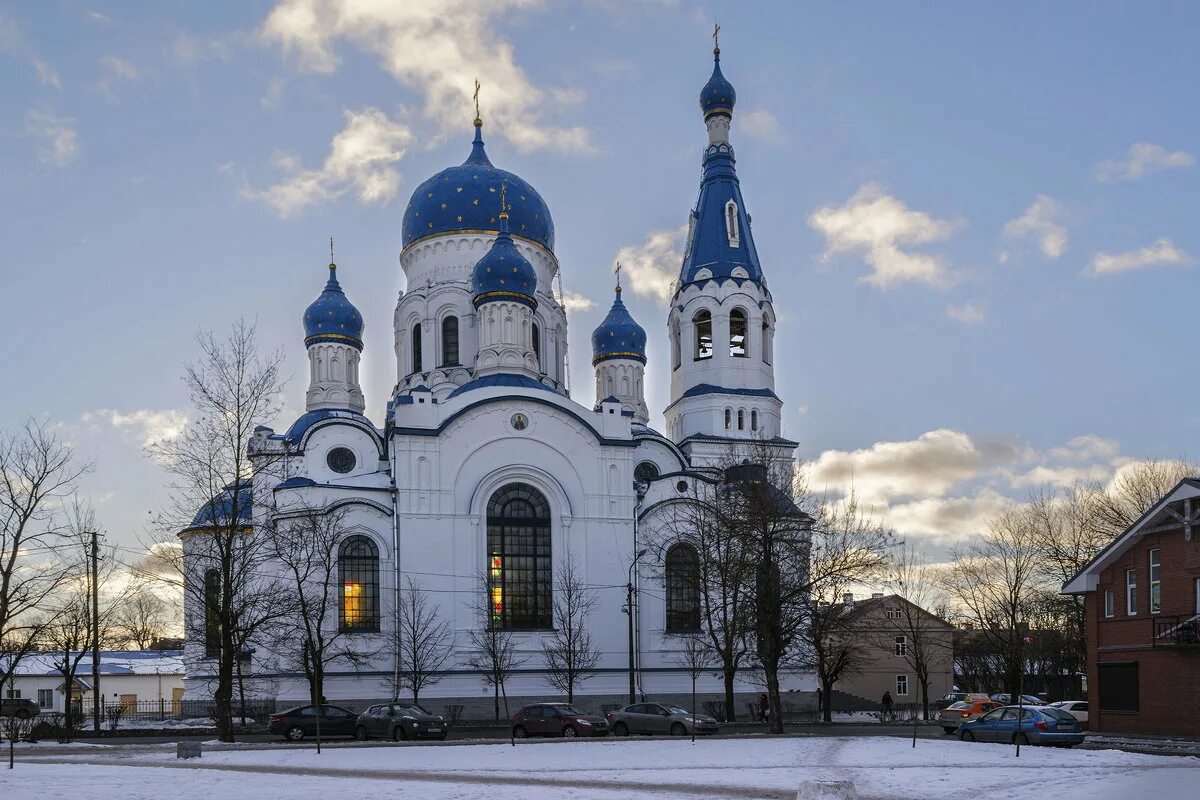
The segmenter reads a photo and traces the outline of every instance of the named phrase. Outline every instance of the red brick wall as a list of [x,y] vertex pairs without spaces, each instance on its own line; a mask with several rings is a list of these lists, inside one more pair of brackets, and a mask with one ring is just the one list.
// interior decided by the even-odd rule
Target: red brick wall
[[[1182,616],[1196,613],[1195,579],[1200,576],[1200,529],[1196,530],[1192,542],[1186,542],[1181,529],[1146,536],[1102,572],[1096,591],[1087,593],[1089,728],[1094,731],[1200,735],[1200,646],[1153,647],[1153,619],[1158,616]],[[1101,710],[1098,663],[1132,661],[1139,663],[1139,711],[1133,712]],[[1161,592],[1160,614],[1150,614],[1149,550],[1159,549]],[[1127,615],[1125,596],[1126,569],[1137,569],[1136,615]],[[1114,617],[1105,618],[1103,605],[1105,589],[1114,592]]]

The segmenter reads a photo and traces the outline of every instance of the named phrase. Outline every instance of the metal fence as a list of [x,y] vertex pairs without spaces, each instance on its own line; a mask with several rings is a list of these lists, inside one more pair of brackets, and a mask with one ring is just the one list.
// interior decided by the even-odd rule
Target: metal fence
[[[109,729],[132,723],[170,722],[175,723],[190,720],[215,720],[216,704],[210,700],[175,700],[163,698],[151,700],[105,702],[102,708],[102,724]],[[235,700],[232,711],[235,723],[249,724],[265,722],[268,716],[275,712],[277,706],[274,698],[247,698],[244,707]],[[85,722],[91,718],[92,710],[90,703],[75,702],[74,713]]]

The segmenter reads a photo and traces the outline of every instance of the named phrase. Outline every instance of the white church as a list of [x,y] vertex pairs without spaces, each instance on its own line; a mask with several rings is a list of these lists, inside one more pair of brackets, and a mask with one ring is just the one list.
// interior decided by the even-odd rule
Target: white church
[[[576,702],[594,708],[627,699],[631,661],[638,693],[653,698],[682,695],[692,684],[676,658],[682,640],[701,626],[696,556],[691,544],[654,535],[658,510],[685,497],[735,440],[764,439],[790,454],[797,445],[781,436],[781,405],[774,381],[775,310],[755,246],[729,137],[736,96],[714,50],[714,69],[699,98],[707,133],[702,180],[668,317],[670,363],[650,365],[672,375],[664,431],[652,430],[644,394],[647,334],[623,304],[619,284],[608,315],[591,336],[597,403],[583,407],[566,390],[567,314],[554,289],[559,270],[551,210],[527,180],[492,164],[477,117],[468,158],[430,177],[414,191],[404,214],[401,263],[406,279],[392,317],[397,378],[380,424],[368,417],[359,378],[364,322],[329,264],[328,282],[303,317],[310,372],[305,411],[284,433],[263,427],[249,444],[251,455],[286,459],[286,477],[260,472],[240,489],[252,503],[252,535],[268,535],[271,515],[293,508],[340,509],[347,533],[339,548],[337,625],[380,653],[367,666],[329,668],[324,693],[331,703],[359,704],[391,697],[397,608],[410,577],[431,595],[453,632],[453,649],[441,680],[421,693],[431,709],[452,702],[491,706],[491,694],[470,662],[469,631],[479,626],[480,575],[491,575],[492,619],[512,634],[522,661],[506,685],[509,702],[565,699],[548,681],[540,649],[552,626],[555,571],[570,557],[594,592],[590,629],[601,658],[593,675],[578,686]],[[307,701],[307,685],[299,672],[271,671],[273,642],[256,642],[244,670],[281,700]],[[188,696],[207,696],[216,670],[202,640],[186,645]],[[814,691],[813,677],[796,674],[783,690]],[[721,693],[721,679],[706,675],[698,687],[710,698]],[[626,584],[636,585],[631,655]],[[183,537],[185,548],[206,526],[203,510]],[[750,678],[736,687],[747,699],[763,689]]]

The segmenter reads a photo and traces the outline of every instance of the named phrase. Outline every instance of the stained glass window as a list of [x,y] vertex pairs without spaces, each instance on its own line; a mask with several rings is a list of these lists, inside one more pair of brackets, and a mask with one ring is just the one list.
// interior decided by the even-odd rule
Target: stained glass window
[[351,536],[344,540],[339,548],[338,563],[340,594],[339,615],[339,627],[341,631],[374,632],[379,630],[380,622],[379,599],[379,558],[377,546],[366,536]]
[[533,487],[522,483],[513,483],[503,487],[492,496],[487,509],[488,562],[492,624],[505,629],[545,629],[551,626],[552,571],[551,550],[551,521],[549,504],[543,494]]
[[665,561],[666,581],[666,630],[671,631],[694,631],[700,628],[699,560],[696,551],[690,544],[677,543],[668,550]]

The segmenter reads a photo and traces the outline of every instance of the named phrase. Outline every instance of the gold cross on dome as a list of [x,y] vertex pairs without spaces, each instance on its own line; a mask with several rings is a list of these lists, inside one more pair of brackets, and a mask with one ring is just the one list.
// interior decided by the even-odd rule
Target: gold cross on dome
[[619,292],[621,288],[620,274],[622,269],[622,265],[620,261],[617,261],[614,271],[616,275],[616,287]]
[[719,34],[720,28],[719,24],[714,24],[714,28],[713,30],[712,37],[714,41],[714,49],[719,52]]
[[476,79],[474,83],[474,89],[473,100],[474,100],[476,115],[475,113],[476,120],[481,120],[479,101],[479,94],[481,86],[480,82]]

